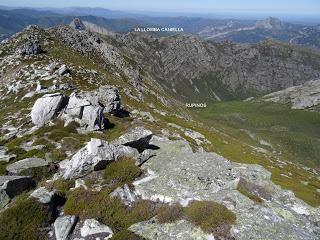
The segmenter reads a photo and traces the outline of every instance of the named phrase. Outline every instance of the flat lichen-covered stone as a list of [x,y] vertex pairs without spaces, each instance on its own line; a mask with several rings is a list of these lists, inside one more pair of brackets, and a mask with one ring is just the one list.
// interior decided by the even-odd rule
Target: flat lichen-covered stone
[[149,240],[157,239],[158,240],[166,240],[170,239],[181,240],[214,240],[214,237],[203,232],[200,228],[193,225],[187,221],[183,220],[173,223],[160,224],[153,220],[147,221],[135,224],[130,227],[129,230]]
[[[231,232],[235,239],[244,240],[276,239],[281,240],[295,239],[314,240],[318,239],[320,231],[319,223],[320,221],[320,209],[311,207],[301,200],[296,198],[292,192],[282,189],[271,182],[271,174],[261,166],[257,165],[241,164],[233,163],[215,153],[199,152],[193,152],[188,143],[182,140],[178,141],[171,141],[167,139],[154,138],[150,143],[159,147],[155,152],[155,156],[151,158],[141,167],[149,173],[145,179],[141,179],[134,182],[136,193],[141,195],[145,199],[158,200],[171,203],[174,202],[179,202],[183,205],[187,205],[190,200],[203,200],[219,202],[227,207],[235,213],[237,218],[236,224],[232,228]],[[262,204],[256,204],[251,200],[236,190],[240,179],[246,179],[246,181],[258,186],[260,191],[264,190],[268,193],[260,196],[264,201]],[[263,196],[269,196],[266,200]]]

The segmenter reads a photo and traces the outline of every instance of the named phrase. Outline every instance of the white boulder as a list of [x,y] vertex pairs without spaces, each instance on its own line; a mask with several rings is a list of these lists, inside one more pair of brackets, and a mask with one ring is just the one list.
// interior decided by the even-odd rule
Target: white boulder
[[67,179],[79,177],[87,173],[92,171],[96,171],[104,169],[109,162],[114,161],[123,156],[127,156],[135,158],[138,158],[139,154],[137,150],[130,147],[121,145],[113,144],[109,144],[108,142],[98,139],[91,139],[84,148],[80,149],[72,158],[71,160],[64,161],[60,164],[60,168],[62,172],[63,178]]
[[65,240],[69,239],[69,237],[74,226],[76,222],[76,217],[74,216],[61,216],[63,217],[59,217],[55,220],[54,225],[56,240]]
[[45,204],[49,204],[52,200],[53,196],[54,198],[55,192],[53,191],[49,192],[45,187],[41,187],[32,192],[30,196],[36,199],[41,203]]
[[63,94],[59,93],[55,93],[51,94],[47,94],[40,98],[36,100],[31,112],[31,117],[32,121],[35,125],[40,127],[46,124],[47,123],[56,116],[61,109],[65,98]]
[[102,235],[107,235],[102,239],[107,239],[112,238],[113,232],[109,227],[101,223],[94,219],[89,219],[85,220],[81,229],[80,228],[81,235],[82,237],[86,237],[88,236],[97,234]]

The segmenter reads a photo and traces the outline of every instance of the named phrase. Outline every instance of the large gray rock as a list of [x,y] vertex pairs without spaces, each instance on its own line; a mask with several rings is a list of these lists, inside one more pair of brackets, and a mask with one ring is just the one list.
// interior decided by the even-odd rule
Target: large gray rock
[[81,236],[83,237],[87,237],[93,235],[99,235],[99,238],[106,239],[112,238],[113,232],[109,227],[101,223],[94,219],[89,219],[85,220],[81,229],[80,228]]
[[31,177],[19,176],[0,176],[0,209],[4,207],[8,204],[10,200],[30,187],[32,183],[32,181]]
[[52,119],[58,115],[58,113],[63,107],[65,101],[65,97],[63,94],[59,93],[55,93],[51,94],[47,94],[36,100],[31,112],[31,116],[32,122],[36,125],[40,127],[44,125],[50,121]]
[[117,88],[113,86],[105,85],[107,86],[100,86],[97,90],[90,92],[85,93],[86,98],[94,105],[97,105],[102,104],[104,107],[104,112],[109,113],[113,113],[119,110],[121,105],[120,100],[119,92]]
[[82,127],[83,127],[87,130],[103,130],[107,128],[108,126],[108,121],[103,114],[104,108],[100,106],[85,106],[83,110],[82,117],[80,123]]
[[53,198],[55,194],[55,191],[53,191],[49,192],[45,187],[40,187],[31,193],[30,196],[36,199],[41,203],[43,204],[47,204],[51,203]]
[[56,240],[65,240],[69,239],[70,233],[71,235],[72,230],[75,225],[77,220],[75,216],[63,216],[57,218],[54,223],[55,234]]
[[91,104],[88,100],[81,95],[76,93],[77,92],[74,92],[70,95],[68,104],[65,109],[64,113],[72,117],[82,118],[81,117],[83,111],[83,108],[87,106],[90,106]]
[[80,149],[72,158],[71,160],[66,160],[60,163],[60,167],[62,175],[66,179],[78,177],[90,172],[104,169],[109,162],[114,161],[121,157],[126,156],[136,158],[138,158],[139,153],[136,149],[126,146],[114,144],[109,144],[109,143],[99,139],[91,139],[84,148]]
[[25,176],[0,176],[0,188],[4,189],[10,198],[12,198],[19,194],[25,190],[32,184],[32,180],[31,177]]
[[39,167],[48,166],[49,162],[43,159],[39,158],[26,158],[28,159],[24,159],[11,164],[6,167],[6,169],[8,172],[8,173],[12,175],[21,173],[23,171],[31,168],[35,168]]
[[132,129],[118,138],[115,142],[117,144],[121,144],[127,146],[131,146],[129,147],[135,148],[140,152],[144,151],[148,146],[153,134],[150,130],[146,129],[143,127],[137,127],[133,129]]

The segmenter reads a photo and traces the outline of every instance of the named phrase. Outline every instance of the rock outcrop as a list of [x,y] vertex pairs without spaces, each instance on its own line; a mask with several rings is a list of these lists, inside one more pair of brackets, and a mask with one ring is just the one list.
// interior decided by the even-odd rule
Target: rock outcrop
[[81,127],[87,130],[103,130],[108,128],[108,120],[105,118],[104,113],[116,113],[120,108],[120,98],[119,94],[118,89],[112,86],[101,86],[97,90],[89,92],[77,93],[75,92],[70,95],[69,101],[62,115],[62,118],[69,122],[74,120],[79,123]]
[[[36,125],[40,127],[44,125],[61,113],[60,117],[66,121],[66,124],[72,121],[75,121],[79,123],[81,128],[90,131],[107,129],[109,123],[107,119],[105,118],[104,113],[109,113],[116,114],[120,109],[120,98],[118,89],[112,86],[102,86],[98,89],[90,92],[77,93],[73,92],[69,98],[60,93],[47,94],[37,100],[32,109],[31,114],[32,122]],[[67,69],[64,65],[59,69],[59,74],[62,75],[66,73]]]
[[125,156],[134,158],[138,158],[139,154],[137,150],[133,148],[127,146],[116,144],[111,144],[105,141],[98,139],[92,139],[85,147],[81,149],[73,156],[71,160],[66,160],[60,163],[60,167],[62,176],[66,179],[75,178],[83,175],[88,172],[101,170],[105,168],[107,164],[120,158]]
[[40,98],[36,100],[35,104],[33,106],[31,113],[31,117],[32,121],[36,126],[40,127],[44,125],[50,121],[52,119],[58,115],[58,114],[63,108],[65,104],[66,98],[63,94],[59,93],[54,93],[52,94],[47,94]]
[[82,19],[76,18],[70,23],[70,27],[71,27],[78,30],[86,30],[86,28],[82,21],[80,20]]
[[80,124],[80,127],[90,131],[95,130],[102,130],[107,129],[108,125],[108,121],[105,117],[103,113],[105,107],[98,105],[93,105],[86,99],[76,95],[77,94],[72,94],[68,105],[64,113],[66,114],[61,117],[66,118],[66,122],[74,120]]
[[7,172],[12,175],[15,175],[20,173],[23,171],[28,169],[41,167],[48,166],[49,164],[49,162],[43,159],[37,158],[26,158],[28,159],[24,159],[11,164],[6,167]]
[[[170,203],[178,202],[185,206],[192,200],[219,202],[235,213],[238,221],[232,228],[231,233],[238,240],[252,239],[256,240],[265,239],[304,239],[313,240],[317,239],[320,229],[317,223],[320,217],[318,208],[313,208],[294,196],[292,192],[284,190],[271,182],[271,173],[260,166],[233,163],[215,153],[201,152],[194,152],[186,141],[171,141],[167,139],[160,139],[154,138],[151,143],[158,146],[157,154],[141,167],[150,173],[143,179],[136,180],[133,184],[135,188],[135,192],[145,199]],[[170,239],[170,236],[178,236],[182,231],[177,234],[174,230],[181,227],[180,223],[160,225],[156,222],[151,221],[133,226],[129,229],[148,239],[153,239],[156,233],[163,239]],[[251,199],[237,191],[238,184],[244,184],[250,188],[249,191],[264,200],[264,204],[254,204]]]
[[263,98],[264,101],[276,102],[280,103],[289,104],[291,105],[293,109],[307,109],[315,107],[319,105],[320,105],[320,80],[313,80],[315,81],[310,81],[298,86],[291,87],[284,90],[272,93],[265,96]]

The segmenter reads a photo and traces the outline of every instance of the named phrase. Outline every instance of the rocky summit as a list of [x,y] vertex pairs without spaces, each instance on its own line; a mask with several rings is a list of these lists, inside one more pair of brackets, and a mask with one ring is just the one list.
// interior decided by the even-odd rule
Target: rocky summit
[[[134,32],[123,34],[112,33],[78,18],[69,25],[44,29],[32,25],[2,42],[0,48],[0,229],[0,240],[85,240],[100,239],[227,240],[316,240],[320,238],[319,107],[320,56],[318,52],[272,40],[250,45],[245,45],[228,42],[211,42],[189,35],[159,36]],[[258,24],[260,29],[281,29],[284,25],[274,18]]]

